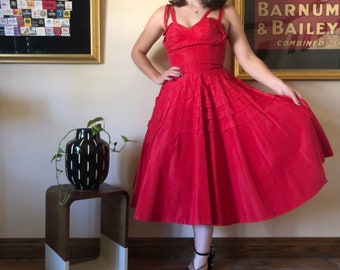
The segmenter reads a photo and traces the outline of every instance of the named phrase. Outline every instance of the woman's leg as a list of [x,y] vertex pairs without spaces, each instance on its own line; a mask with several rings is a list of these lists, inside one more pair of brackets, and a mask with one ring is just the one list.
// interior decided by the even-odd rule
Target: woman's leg
[[[194,244],[196,252],[197,252],[203,254],[209,254],[210,249],[213,235],[214,227],[210,225],[195,225],[193,226],[194,236]],[[197,269],[207,264],[208,255],[204,256],[199,255],[196,253],[192,263],[189,268],[190,269],[194,269],[193,266]],[[202,268],[207,270],[207,267]]]

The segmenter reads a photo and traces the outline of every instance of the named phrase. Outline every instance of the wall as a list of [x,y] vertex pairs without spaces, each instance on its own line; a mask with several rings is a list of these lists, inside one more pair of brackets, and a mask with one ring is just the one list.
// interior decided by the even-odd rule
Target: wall
[[[25,237],[44,237],[45,192],[48,187],[55,184],[53,164],[49,163],[58,141],[69,129],[85,125],[89,119],[102,115],[106,120],[106,126],[116,140],[123,133],[132,139],[138,140],[138,144],[130,144],[121,155],[112,155],[110,174],[107,182],[120,185],[131,191],[136,166],[144,134],[158,88],[138,71],[130,59],[130,49],[152,12],[165,1],[149,0],[140,5],[138,1],[107,1],[103,2],[103,31],[104,63],[100,65],[9,64],[0,64],[0,238]],[[315,198],[300,208],[288,214],[270,221],[245,225],[237,225],[216,229],[216,236],[291,236],[340,237],[340,217],[338,212],[340,184],[338,180],[340,174],[339,157],[335,156],[324,164],[330,182]],[[330,139],[336,153],[340,150],[340,143],[337,139],[340,133],[339,81],[301,81],[290,83],[299,89],[318,117]],[[91,236],[98,234],[98,221],[94,218],[98,213],[98,200],[88,202],[76,202],[73,207],[71,236]],[[192,236],[191,228],[187,226],[175,226],[163,224],[144,224],[131,220],[130,233],[131,237],[182,236]],[[152,58],[163,61],[160,43],[151,52]],[[68,182],[64,177],[63,182]]]

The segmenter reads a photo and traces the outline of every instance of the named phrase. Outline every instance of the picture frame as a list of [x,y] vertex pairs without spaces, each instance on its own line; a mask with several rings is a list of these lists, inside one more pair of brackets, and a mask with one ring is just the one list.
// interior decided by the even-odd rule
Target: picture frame
[[[338,20],[340,11],[340,0],[322,0],[318,1],[312,0],[235,0],[234,5],[241,18],[244,28],[246,36],[252,49],[255,53],[270,69],[274,74],[282,79],[299,80],[336,80],[340,78],[340,24]],[[236,58],[234,58],[234,73],[236,77],[247,80],[252,79],[242,68]]]
[[[101,53],[100,0],[70,0],[60,1],[54,0],[34,1],[19,0],[15,1],[1,0],[0,13],[0,63],[33,63],[98,64],[102,61]],[[16,25],[14,29],[6,26],[11,25],[13,18]],[[11,6],[6,7],[8,2]],[[12,14],[6,16],[10,12]],[[24,23],[20,22],[24,19]]]

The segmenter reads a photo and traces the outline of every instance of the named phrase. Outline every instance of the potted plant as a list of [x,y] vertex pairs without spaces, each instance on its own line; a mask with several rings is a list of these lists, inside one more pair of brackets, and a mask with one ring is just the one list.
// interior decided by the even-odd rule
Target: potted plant
[[[109,168],[110,154],[111,152],[120,153],[127,143],[133,141],[122,135],[123,145],[119,148],[117,148],[118,144],[116,141],[112,143],[110,134],[105,130],[105,120],[101,117],[97,117],[87,123],[86,128],[77,128],[69,130],[63,138],[58,143],[57,151],[52,158],[51,162],[54,162],[55,168],[55,175],[58,186],[59,196],[59,204],[64,205],[69,198],[70,194],[74,189],[86,191],[87,190],[94,190],[99,188],[100,184],[104,182],[108,174]],[[61,185],[59,176],[65,171],[60,168],[60,162],[65,158],[65,170],[67,178],[73,186],[67,185]],[[76,133],[75,138],[67,142],[65,147],[63,147],[63,143],[73,131]],[[103,140],[100,136],[101,132],[105,133],[108,138],[108,141]]]

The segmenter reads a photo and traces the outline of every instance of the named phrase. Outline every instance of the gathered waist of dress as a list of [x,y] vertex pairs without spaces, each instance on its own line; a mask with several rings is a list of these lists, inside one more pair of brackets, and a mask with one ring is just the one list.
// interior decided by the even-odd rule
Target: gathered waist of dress
[[194,46],[168,52],[168,56],[171,66],[179,66],[183,72],[197,72],[211,70],[215,69],[219,69],[223,67],[224,57],[225,56],[224,52],[223,47],[218,46],[214,47],[198,47]]

